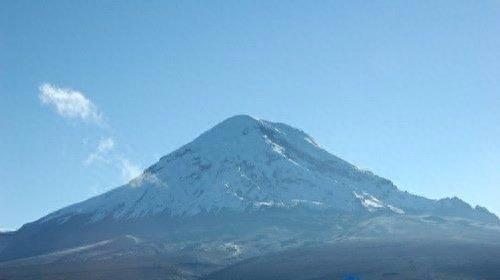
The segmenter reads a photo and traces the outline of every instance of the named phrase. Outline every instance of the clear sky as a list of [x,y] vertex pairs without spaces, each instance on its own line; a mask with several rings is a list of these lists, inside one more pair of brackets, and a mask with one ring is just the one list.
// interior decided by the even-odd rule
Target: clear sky
[[500,1],[456,1],[143,1],[1,1],[0,17],[0,229],[14,229],[59,208],[82,200],[121,184],[140,170],[229,116],[244,113],[263,119],[284,122],[304,130],[334,154],[392,180],[402,189],[434,198],[456,195],[473,204],[483,205],[500,215]]

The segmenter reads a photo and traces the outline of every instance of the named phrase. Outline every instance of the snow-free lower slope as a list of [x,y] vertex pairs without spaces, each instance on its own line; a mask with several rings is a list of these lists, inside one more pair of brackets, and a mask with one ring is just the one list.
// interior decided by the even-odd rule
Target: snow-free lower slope
[[284,124],[255,119],[241,114],[228,119],[204,133],[192,142],[163,157],[140,176],[123,186],[98,196],[55,212],[38,221],[42,223],[55,220],[61,224],[80,214],[91,215],[90,222],[96,222],[109,217],[126,220],[162,214],[185,217],[205,212],[219,212],[224,210],[247,211],[264,207],[289,207],[330,208],[345,212],[367,211],[371,212],[384,211],[400,215],[411,214],[426,214],[452,216],[496,222],[498,218],[481,207],[473,208],[459,199],[430,200],[398,190],[390,181],[358,168],[341,159],[330,154],[315,142],[313,138],[299,130]]

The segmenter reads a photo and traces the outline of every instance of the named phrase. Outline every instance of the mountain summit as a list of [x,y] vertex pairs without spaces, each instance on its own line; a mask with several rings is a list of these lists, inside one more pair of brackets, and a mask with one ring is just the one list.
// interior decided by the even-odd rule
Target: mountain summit
[[285,124],[256,119],[245,115],[238,115],[225,120],[187,144],[162,158],[129,183],[97,196],[54,212],[7,235],[0,234],[0,261],[11,260],[15,263],[34,264],[89,260],[96,261],[129,258],[165,258],[176,266],[194,263],[204,265],[188,268],[190,272],[202,274],[246,258],[312,244],[320,244],[346,240],[425,240],[429,239],[493,241],[498,240],[500,230],[498,218],[487,210],[478,206],[474,208],[458,198],[429,199],[400,190],[390,181],[355,166],[329,153],[305,132]]

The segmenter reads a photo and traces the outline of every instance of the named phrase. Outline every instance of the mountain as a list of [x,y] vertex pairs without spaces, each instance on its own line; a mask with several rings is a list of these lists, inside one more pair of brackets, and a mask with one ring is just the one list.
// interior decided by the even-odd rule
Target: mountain
[[500,230],[498,217],[479,206],[473,207],[456,197],[437,200],[429,199],[399,190],[391,181],[359,168],[329,153],[304,132],[285,124],[255,119],[244,114],[223,121],[191,142],[164,157],[127,184],[100,195],[56,211],[36,221],[25,225],[11,235],[0,248],[0,261],[15,272],[17,266],[82,259],[87,261],[153,257],[164,260],[175,268],[178,278],[196,277],[245,259],[292,248],[342,240],[420,240],[433,239],[474,240],[482,242],[497,242]]
[[133,219],[167,212],[173,216],[192,216],[204,212],[214,212],[224,210],[242,211],[249,208],[270,207],[288,208],[303,205],[319,208],[332,208],[343,211],[357,211],[363,208],[368,211],[378,211],[385,210],[400,214],[409,213],[445,215],[491,221],[497,221],[496,217],[483,208],[474,209],[458,198],[431,200],[400,191],[390,181],[358,168],[341,159],[330,154],[318,145],[313,138],[301,131],[284,124],[257,120],[248,116],[236,116],[222,122],[190,143],[162,158],[140,176],[126,185],[104,194],[55,212],[36,222],[41,224],[55,220],[62,224],[77,216],[87,214],[92,222],[97,222],[107,217],[118,219]]

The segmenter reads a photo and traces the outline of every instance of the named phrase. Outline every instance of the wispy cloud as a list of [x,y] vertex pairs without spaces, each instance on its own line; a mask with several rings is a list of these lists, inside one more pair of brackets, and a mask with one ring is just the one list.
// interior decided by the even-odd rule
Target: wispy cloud
[[49,105],[54,107],[59,115],[68,118],[74,118],[93,122],[99,124],[103,124],[102,114],[98,111],[97,106],[82,93],[71,89],[61,88],[44,82],[39,88],[40,93],[39,97],[42,103]]
[[127,181],[129,181],[134,178],[138,177],[142,172],[141,168],[139,166],[134,164],[127,159],[122,157],[119,160],[119,166],[122,174],[122,178]]
[[135,164],[118,152],[114,151],[115,147],[115,143],[112,137],[102,138],[99,142],[94,152],[90,154],[82,163],[87,166],[94,164],[105,164],[112,167],[116,168],[120,171],[122,179],[127,182],[139,176],[142,172],[141,167]]
[[[95,104],[81,92],[73,89],[59,87],[48,83],[44,83],[39,88],[39,98],[42,103],[54,108],[59,115],[65,118],[78,119],[94,123],[100,125],[104,124],[102,114]],[[119,170],[124,181],[128,181],[139,176],[142,172],[141,167],[128,159],[116,149],[116,145],[115,140],[111,137],[102,137],[96,145],[94,152],[90,153],[82,163],[86,166],[90,166],[98,163],[113,167]]]
[[107,162],[108,160],[106,157],[110,151],[114,149],[115,143],[114,145],[114,140],[110,137],[106,138],[104,138],[100,140],[97,147],[95,151],[88,156],[84,162],[85,165],[89,165],[95,162],[96,161],[100,161]]
[[114,148],[114,140],[111,138],[104,138],[106,139],[101,139],[98,146],[97,151],[101,153],[108,151]]
[[143,173],[129,182],[130,186],[134,187],[138,187],[147,184],[159,186],[167,186],[165,183],[161,182],[161,180],[154,174],[147,172]]

